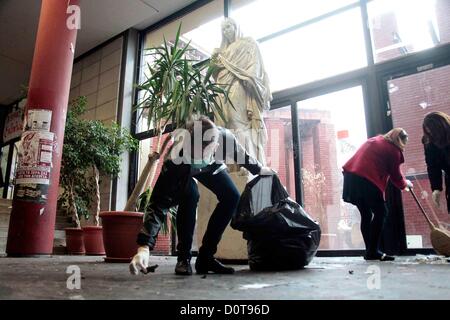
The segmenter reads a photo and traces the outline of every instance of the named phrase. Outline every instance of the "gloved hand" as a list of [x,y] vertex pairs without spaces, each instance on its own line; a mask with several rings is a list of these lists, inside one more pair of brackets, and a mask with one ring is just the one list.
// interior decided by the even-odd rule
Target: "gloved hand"
[[149,262],[150,253],[149,248],[148,246],[142,246],[138,248],[138,252],[137,253],[133,258],[129,266],[130,272],[131,274],[136,275],[141,271],[142,271],[146,272]]
[[434,190],[432,193],[432,198],[433,202],[435,205],[435,206],[439,208],[440,207],[440,203],[441,191],[437,190]]
[[276,172],[270,168],[268,167],[262,167],[260,172],[259,175],[266,176],[271,176],[275,174],[276,174]]
[[406,183],[407,185],[405,189],[406,191],[410,191],[413,187],[413,185],[411,181],[407,179],[406,178]]

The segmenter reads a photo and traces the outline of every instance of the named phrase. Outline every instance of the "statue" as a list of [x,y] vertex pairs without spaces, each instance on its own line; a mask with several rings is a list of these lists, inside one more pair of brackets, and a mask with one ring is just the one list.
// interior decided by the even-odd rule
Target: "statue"
[[211,61],[218,68],[213,75],[216,82],[225,86],[229,93],[229,98],[232,104],[222,101],[224,108],[225,124],[220,117],[216,117],[216,124],[229,129],[235,134],[240,144],[246,149],[249,154],[266,166],[264,147],[267,140],[267,131],[263,119],[263,112],[269,109],[272,96],[269,87],[269,80],[264,68],[261,54],[257,42],[249,37],[243,37],[235,21],[227,17],[222,23],[222,42],[221,47],[214,50]]

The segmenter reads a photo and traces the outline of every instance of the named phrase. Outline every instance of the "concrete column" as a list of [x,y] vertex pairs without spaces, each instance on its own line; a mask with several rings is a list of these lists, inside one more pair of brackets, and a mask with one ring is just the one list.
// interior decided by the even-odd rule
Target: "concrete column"
[[[24,137],[29,136],[29,143],[23,143],[22,154],[30,158],[22,163],[19,157],[19,171],[22,164],[22,174],[16,183],[9,228],[6,252],[10,256],[21,256],[48,255],[52,254],[61,161],[66,116],[77,32],[76,20],[79,16],[78,0],[42,0],[42,4],[28,93],[28,98],[26,110],[27,123],[30,123],[30,110],[41,110],[34,113],[45,114],[47,109],[51,112],[49,128],[45,129],[45,125],[40,125],[40,119],[36,120],[37,125],[25,129],[30,131],[30,135],[22,134],[22,142],[26,142]],[[43,171],[44,176],[35,175]]]

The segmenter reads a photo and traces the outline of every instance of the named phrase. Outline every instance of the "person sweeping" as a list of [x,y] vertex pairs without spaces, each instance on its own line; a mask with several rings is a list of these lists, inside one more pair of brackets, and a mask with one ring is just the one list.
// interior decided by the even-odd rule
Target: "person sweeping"
[[405,130],[401,128],[395,128],[385,134],[377,136],[369,139],[357,150],[355,154],[343,167],[344,182],[343,191],[343,201],[356,205],[361,215],[361,229],[366,249],[364,260],[370,260],[391,261],[395,258],[380,251],[379,244],[384,225],[384,222],[388,212],[385,203],[385,192],[389,179],[393,185],[401,190],[408,190],[413,187],[412,183],[404,177],[400,169],[400,165],[404,162],[403,152],[408,140],[408,136]]

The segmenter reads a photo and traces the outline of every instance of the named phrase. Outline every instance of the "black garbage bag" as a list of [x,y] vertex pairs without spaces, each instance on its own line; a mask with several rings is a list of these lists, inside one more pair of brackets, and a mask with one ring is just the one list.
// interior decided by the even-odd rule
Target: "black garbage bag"
[[319,224],[311,218],[299,204],[292,200],[277,176],[259,176],[249,182],[241,196],[237,212],[230,223],[233,229],[243,231],[243,236],[248,242],[248,252],[250,270],[289,270],[302,268],[310,263],[317,251],[320,241],[321,232]]

